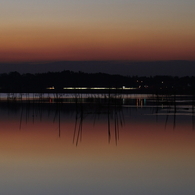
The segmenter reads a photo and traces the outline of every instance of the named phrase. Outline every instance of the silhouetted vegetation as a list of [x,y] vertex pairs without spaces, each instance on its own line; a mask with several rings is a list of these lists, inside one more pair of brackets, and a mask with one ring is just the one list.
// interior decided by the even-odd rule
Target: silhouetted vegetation
[[[129,76],[113,75],[102,73],[94,73],[74,72],[66,70],[61,72],[53,72],[34,74],[27,73],[25,74],[21,74],[17,72],[11,72],[8,74],[5,73],[0,75],[0,92],[13,93],[26,93],[35,92],[42,93],[46,92],[48,93],[53,92],[57,93],[61,92],[65,93],[70,91],[62,89],[65,87],[89,87],[87,88],[94,87],[121,88],[122,89],[124,85],[127,88],[135,88],[130,92],[143,93],[155,93],[159,94],[163,93],[178,94],[194,94],[195,84],[195,77],[183,77],[161,76],[147,77]],[[124,91],[124,93],[130,93],[129,89]],[[89,92],[93,92],[89,88]],[[73,90],[72,90],[71,92],[77,92]]]

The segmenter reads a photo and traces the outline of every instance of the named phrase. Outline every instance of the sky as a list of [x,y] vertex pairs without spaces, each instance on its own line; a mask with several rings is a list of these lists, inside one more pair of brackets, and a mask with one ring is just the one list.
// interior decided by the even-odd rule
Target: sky
[[194,52],[195,48],[195,0],[189,0],[117,0],[36,0],[1,0],[0,5],[0,62],[45,61],[68,60],[133,60],[143,61],[166,60],[195,60]]

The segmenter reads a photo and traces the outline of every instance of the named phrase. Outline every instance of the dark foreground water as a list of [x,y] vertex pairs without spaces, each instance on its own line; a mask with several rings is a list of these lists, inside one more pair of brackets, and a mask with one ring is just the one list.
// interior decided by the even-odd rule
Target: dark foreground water
[[9,195],[82,195],[106,195],[110,194],[115,195],[158,195],[191,195],[195,194],[195,149],[194,106],[192,97],[172,98],[150,98],[143,96],[136,96],[130,100],[123,99],[121,104],[100,104],[80,103],[76,105],[75,103],[29,103],[6,102],[0,103],[0,194]]

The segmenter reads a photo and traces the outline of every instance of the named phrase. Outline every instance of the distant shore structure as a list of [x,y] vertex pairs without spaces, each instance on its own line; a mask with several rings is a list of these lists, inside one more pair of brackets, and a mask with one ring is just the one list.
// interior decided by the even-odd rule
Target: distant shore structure
[[[123,87],[115,88],[101,87],[65,87],[62,89],[69,90],[76,90],[74,89],[78,90],[76,89],[81,90],[110,90],[108,89],[114,90],[118,89],[123,90],[132,90],[137,89],[139,88],[129,87],[121,86]],[[54,89],[52,88],[51,88],[49,89]]]

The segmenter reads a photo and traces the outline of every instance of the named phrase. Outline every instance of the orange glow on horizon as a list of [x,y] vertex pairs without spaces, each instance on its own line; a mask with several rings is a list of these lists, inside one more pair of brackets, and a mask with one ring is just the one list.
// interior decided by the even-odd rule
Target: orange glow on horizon
[[113,29],[93,28],[89,31],[85,29],[72,28],[68,29],[50,29],[52,28],[32,29],[23,28],[18,30],[12,29],[3,31],[2,36],[0,39],[1,43],[0,50],[0,61],[3,62],[40,61],[55,61],[68,60],[73,61],[86,60],[131,60],[142,61],[146,60],[150,61],[155,60],[195,60],[194,54],[195,44],[190,41],[194,38],[192,34],[186,38],[186,35],[174,35],[174,33],[164,34],[164,32],[154,32],[150,30],[144,31],[127,29],[126,31],[115,30]]

